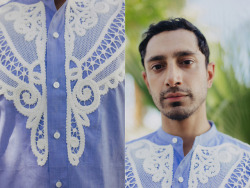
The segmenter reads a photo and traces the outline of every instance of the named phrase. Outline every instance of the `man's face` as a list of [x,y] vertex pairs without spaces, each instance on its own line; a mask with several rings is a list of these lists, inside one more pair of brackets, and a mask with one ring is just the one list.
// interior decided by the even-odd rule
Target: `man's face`
[[145,72],[143,73],[143,77],[155,104],[161,112],[163,114],[169,118],[175,120],[182,120],[187,118],[195,112],[201,105],[205,105],[205,101],[207,93],[207,88],[211,87],[214,73],[214,64],[212,63],[208,65],[206,70],[205,57],[199,49],[196,37],[192,32],[182,29],[172,31],[166,31],[158,34],[151,38],[147,45],[145,59]]

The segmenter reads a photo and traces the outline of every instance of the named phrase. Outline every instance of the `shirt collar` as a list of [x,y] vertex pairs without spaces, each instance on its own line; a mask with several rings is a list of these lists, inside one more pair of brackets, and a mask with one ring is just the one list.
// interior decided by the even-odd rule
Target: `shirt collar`
[[[50,8],[52,10],[56,12],[57,10],[55,5],[54,0],[41,0],[45,5],[46,6]],[[67,5],[65,4],[67,4],[69,0],[66,0],[64,4],[64,5],[61,6]]]
[[[211,121],[209,121],[209,123],[211,127],[208,131],[199,136],[196,136],[194,143],[194,146],[200,145],[205,146],[210,146],[212,144],[211,139],[212,139],[216,136],[217,132],[217,130],[215,124]],[[183,141],[181,137],[172,135],[167,133],[161,128],[159,128],[157,132],[158,137],[165,143],[168,144],[172,144],[176,142],[180,143],[178,144],[183,144]]]
[[45,6],[52,10],[56,12],[57,10],[55,5],[54,0],[41,0],[44,4]]

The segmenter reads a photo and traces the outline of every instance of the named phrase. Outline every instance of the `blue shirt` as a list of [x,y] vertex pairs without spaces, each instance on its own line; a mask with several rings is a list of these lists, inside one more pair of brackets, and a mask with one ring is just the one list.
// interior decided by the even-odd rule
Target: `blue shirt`
[[0,7],[0,181],[1,187],[22,187],[26,188],[33,187],[88,187],[124,187],[124,67],[124,56],[125,28],[124,19],[125,11],[124,3],[120,0],[97,0],[83,1],[67,0],[61,8],[57,11],[53,0],[13,0]]
[[184,156],[183,149],[183,141],[180,137],[171,135],[163,131],[162,128],[151,134],[136,140],[130,142],[126,145],[125,168],[125,187],[163,187],[161,188],[176,187],[191,188],[198,187],[207,188],[214,187],[224,187],[228,188],[233,187],[250,187],[250,146],[222,133],[218,132],[214,124],[211,123],[211,127],[209,131],[201,135],[196,137],[191,150],[186,156]]

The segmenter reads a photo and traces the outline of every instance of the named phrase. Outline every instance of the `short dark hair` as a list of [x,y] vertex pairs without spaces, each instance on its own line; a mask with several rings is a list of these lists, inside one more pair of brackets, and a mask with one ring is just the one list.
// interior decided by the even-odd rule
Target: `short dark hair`
[[198,42],[198,46],[201,52],[204,54],[205,58],[206,66],[208,65],[209,61],[209,54],[210,54],[208,45],[205,37],[204,36],[197,27],[196,27],[191,23],[185,19],[183,18],[173,18],[175,19],[170,19],[158,22],[157,24],[151,24],[148,30],[143,34],[144,38],[140,44],[139,46],[139,50],[141,57],[141,61],[144,68],[144,60],[146,53],[146,48],[149,41],[152,37],[162,32],[167,31],[171,31],[180,29],[184,29],[190,31],[194,33],[196,37]]

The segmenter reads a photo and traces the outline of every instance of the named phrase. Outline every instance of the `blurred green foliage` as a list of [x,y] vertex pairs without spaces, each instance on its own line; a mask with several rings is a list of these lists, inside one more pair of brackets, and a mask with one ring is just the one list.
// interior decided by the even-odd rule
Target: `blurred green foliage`
[[245,142],[250,143],[250,125],[249,127],[250,119],[250,88],[244,84],[239,82],[236,78],[235,72],[232,66],[228,66],[228,68],[225,68],[225,64],[232,65],[232,62],[223,62],[224,56],[230,56],[230,54],[225,54],[225,53],[219,44],[215,44],[210,46],[211,54],[217,54],[213,55],[216,62],[215,77],[214,82],[212,88],[208,90],[207,105],[207,110],[208,118],[215,122],[219,130],[228,134]]

